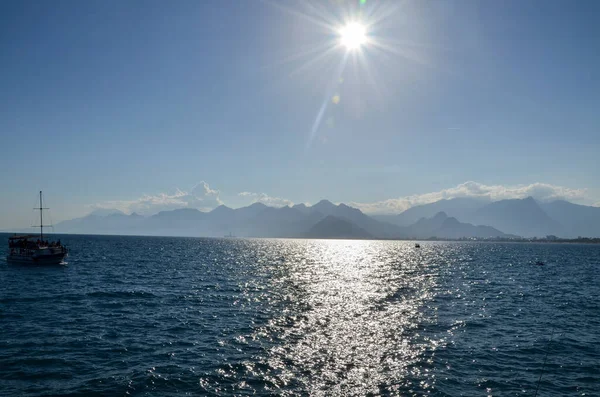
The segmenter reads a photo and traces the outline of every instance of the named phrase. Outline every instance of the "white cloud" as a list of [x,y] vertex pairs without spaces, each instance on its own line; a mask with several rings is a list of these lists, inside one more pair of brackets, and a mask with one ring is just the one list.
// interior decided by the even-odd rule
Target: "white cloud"
[[431,203],[443,199],[448,199],[460,197],[466,197],[479,198],[492,201],[496,201],[504,199],[521,198],[531,196],[540,201],[547,201],[560,199],[576,201],[586,199],[586,189],[573,189],[565,187],[541,183],[535,183],[527,185],[514,185],[510,186],[498,185],[485,185],[477,182],[469,181],[454,187],[435,192],[418,195],[414,195],[370,203],[359,203],[353,202],[349,204],[358,208],[366,213],[395,214],[399,213],[413,206]]
[[268,206],[279,207],[290,206],[294,204],[291,200],[286,199],[277,197],[271,197],[264,193],[242,192],[237,195],[243,197],[250,199],[252,203],[260,202]]
[[[370,214],[397,214],[411,207],[441,200],[459,197],[471,197],[494,201],[513,198],[523,198],[531,196],[541,201],[547,201],[559,199],[593,202],[587,195],[586,189],[576,189],[541,183],[535,183],[527,185],[485,185],[480,183],[469,181],[454,187],[434,192],[390,199],[371,203],[349,202],[348,204]],[[177,189],[173,194],[163,193],[152,195],[146,195],[134,200],[120,200],[108,201],[88,206],[91,210],[102,209],[117,209],[127,213],[153,214],[161,211],[182,208],[195,208],[205,211],[209,211],[222,204],[219,190],[211,189],[207,182],[202,181],[188,191]],[[259,202],[269,206],[278,207],[289,206],[295,204],[290,200],[278,197],[272,197],[264,193],[242,192],[237,195],[247,200],[248,204]],[[592,205],[600,207],[600,201]]]
[[136,212],[142,214],[153,214],[160,211],[177,209],[182,208],[196,208],[203,211],[209,211],[223,203],[219,197],[220,191],[211,189],[207,182],[201,181],[188,191],[177,189],[174,194],[162,193],[154,195],[144,195],[138,199],[134,200],[119,200],[107,201],[89,206],[92,209],[117,209],[127,213]]

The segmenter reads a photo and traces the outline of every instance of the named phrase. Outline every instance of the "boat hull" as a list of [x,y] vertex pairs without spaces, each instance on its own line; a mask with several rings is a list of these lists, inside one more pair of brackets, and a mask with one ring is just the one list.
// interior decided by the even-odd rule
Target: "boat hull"
[[43,265],[56,265],[61,264],[66,256],[66,253],[59,253],[55,254],[43,255],[36,256],[15,254],[7,256],[7,262],[17,264]]

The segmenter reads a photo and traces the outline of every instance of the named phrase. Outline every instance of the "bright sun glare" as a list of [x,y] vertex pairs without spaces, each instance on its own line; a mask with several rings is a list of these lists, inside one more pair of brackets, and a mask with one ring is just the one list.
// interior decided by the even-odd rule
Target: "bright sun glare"
[[346,25],[339,30],[340,40],[341,44],[349,50],[355,50],[361,47],[367,40],[366,30],[365,26],[359,23],[355,22],[351,22]]

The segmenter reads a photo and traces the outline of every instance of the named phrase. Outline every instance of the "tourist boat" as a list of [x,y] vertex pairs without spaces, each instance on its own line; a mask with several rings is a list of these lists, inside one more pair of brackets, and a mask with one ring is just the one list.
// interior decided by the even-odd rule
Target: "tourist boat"
[[415,246],[415,248],[420,248],[420,244],[418,243],[416,243]]
[[26,235],[16,235],[9,237],[9,254],[6,261],[13,263],[49,265],[61,264],[68,253],[67,248],[61,244],[60,240],[56,241],[52,241],[44,240],[43,227],[48,225],[43,225],[43,210],[49,208],[43,208],[42,201],[42,193],[40,190],[40,207],[35,209],[40,210],[40,236]]

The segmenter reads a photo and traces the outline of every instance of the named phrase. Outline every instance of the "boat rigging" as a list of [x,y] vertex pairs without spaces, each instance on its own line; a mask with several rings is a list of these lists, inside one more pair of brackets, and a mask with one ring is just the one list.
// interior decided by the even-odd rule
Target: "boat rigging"
[[39,193],[39,207],[33,208],[40,211],[40,230],[39,239],[34,241],[35,236],[31,235],[16,235],[9,237],[9,254],[6,261],[13,263],[32,264],[49,265],[60,264],[68,254],[67,248],[61,244],[60,240],[54,241],[44,240],[43,228],[52,225],[43,225],[43,210],[50,209],[43,207],[43,201],[42,190]]

